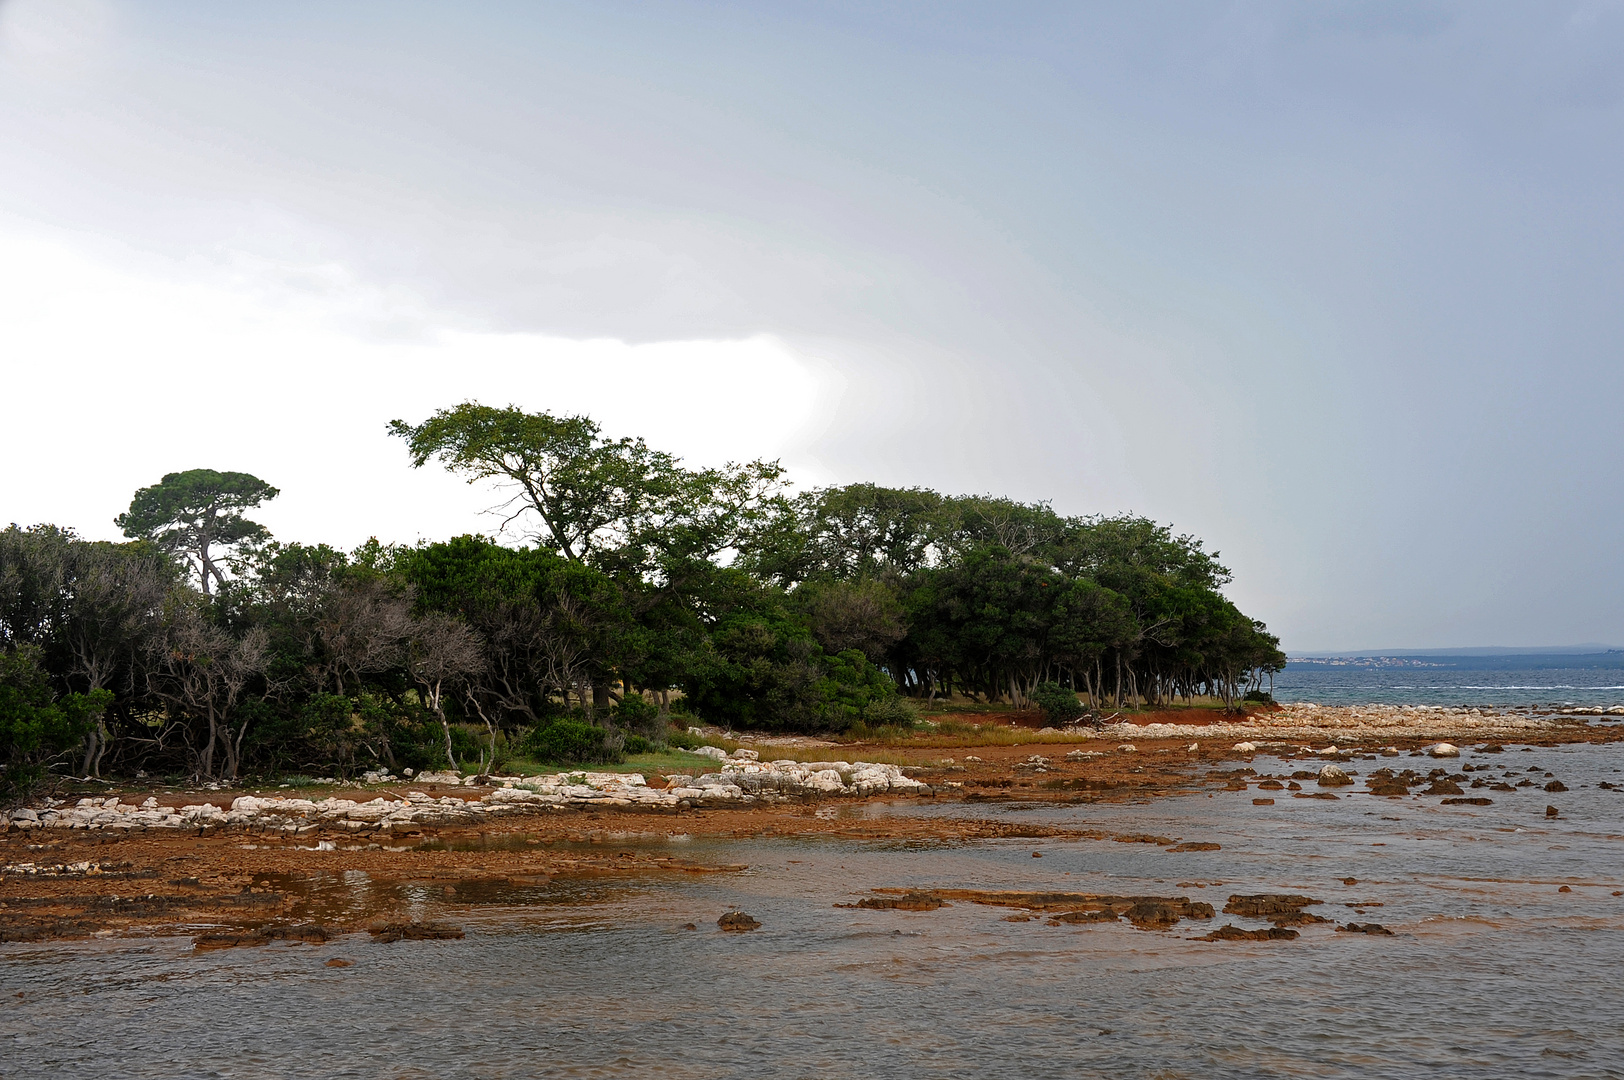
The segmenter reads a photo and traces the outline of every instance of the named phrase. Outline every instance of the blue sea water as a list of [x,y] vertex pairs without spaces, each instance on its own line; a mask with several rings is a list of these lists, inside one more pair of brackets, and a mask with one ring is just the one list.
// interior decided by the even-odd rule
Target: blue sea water
[[1502,706],[1610,706],[1624,703],[1624,652],[1594,654],[1470,657],[1446,655],[1317,659],[1293,658],[1274,680],[1274,695],[1281,702],[1309,701],[1329,705],[1387,704]]

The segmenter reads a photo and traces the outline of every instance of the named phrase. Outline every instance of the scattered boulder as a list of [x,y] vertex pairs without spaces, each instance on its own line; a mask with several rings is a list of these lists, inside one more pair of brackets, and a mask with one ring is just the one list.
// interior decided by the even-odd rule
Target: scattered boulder
[[1171,852],[1200,852],[1221,850],[1221,845],[1211,842],[1186,842],[1164,849]]
[[1333,764],[1325,764],[1319,771],[1317,777],[1317,783],[1322,786],[1344,786],[1354,784],[1353,779],[1342,769],[1338,766]]
[[1120,752],[1136,752],[1137,748],[1134,744],[1128,743],[1124,743],[1117,746],[1117,750]]
[[1336,932],[1355,933],[1382,936],[1393,936],[1393,932],[1380,924],[1374,923],[1366,923],[1362,924],[1350,922],[1336,927]]
[[1235,744],[1232,749],[1236,752],[1246,754],[1256,753],[1257,749],[1256,745],[1250,741],[1246,741]]
[[1559,780],[1552,780],[1544,786],[1544,790],[1548,792],[1564,792],[1569,790],[1566,785]]
[[1456,781],[1441,777],[1434,780],[1429,788],[1422,793],[1426,795],[1463,795],[1464,791]]
[[1483,806],[1492,805],[1493,800],[1485,797],[1452,797],[1441,799],[1441,805],[1462,805]]
[[1254,798],[1252,801],[1254,805],[1261,806],[1271,806],[1275,804],[1275,800],[1272,798]]
[[1424,752],[1433,758],[1451,758],[1460,756],[1460,750],[1458,746],[1447,742],[1439,742],[1424,748]]
[[325,966],[331,968],[344,968],[354,966],[354,961],[344,958],[334,957],[325,961]]
[[1554,805],[1547,805],[1545,813],[1547,818],[1559,817],[1560,811]]
[[738,911],[730,911],[720,917],[717,924],[721,930],[731,932],[740,932],[753,931],[761,926],[760,922],[748,914]]

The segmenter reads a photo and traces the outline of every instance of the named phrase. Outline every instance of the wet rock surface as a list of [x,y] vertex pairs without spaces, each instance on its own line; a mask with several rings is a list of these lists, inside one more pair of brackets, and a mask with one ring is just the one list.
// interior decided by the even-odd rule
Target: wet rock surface
[[447,940],[462,939],[466,935],[462,928],[444,922],[385,922],[369,927],[368,931],[374,941],[381,943],[392,943],[400,941]]
[[721,930],[731,932],[745,932],[757,929],[761,926],[760,922],[748,914],[738,911],[734,911],[723,914],[716,923]]
[[858,908],[874,910],[930,911],[945,907],[944,901],[930,892],[913,890],[898,896],[883,896],[867,897],[858,901],[854,906]]
[[1114,922],[1123,917],[1138,930],[1167,930],[1185,919],[1205,920],[1216,916],[1212,905],[1184,897],[1126,896],[1105,894],[1000,892],[971,890],[932,890],[934,897],[992,906],[1013,907],[1049,915],[1056,924],[1070,924]]
[[1272,894],[1230,895],[1222,913],[1247,917],[1262,918],[1281,925],[1323,922],[1327,920],[1303,911],[1306,907],[1318,905],[1323,902],[1305,895],[1270,893]]
[[1198,939],[1205,941],[1286,941],[1295,940],[1300,936],[1297,931],[1279,926],[1257,929],[1242,929],[1231,924],[1227,924]]

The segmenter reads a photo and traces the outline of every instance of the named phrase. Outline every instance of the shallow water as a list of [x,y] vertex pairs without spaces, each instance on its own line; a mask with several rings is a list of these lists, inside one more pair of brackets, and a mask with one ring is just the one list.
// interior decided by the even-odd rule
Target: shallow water
[[[0,1076],[323,1077],[621,1076],[652,1069],[668,1077],[967,1077],[1624,1076],[1624,896],[1624,794],[1594,786],[1624,780],[1624,747],[1577,746],[1465,758],[1501,772],[1543,765],[1573,790],[1495,793],[1492,807],[1441,807],[1436,798],[1292,800],[1287,792],[1206,793],[1124,805],[870,804],[841,808],[844,815],[928,814],[991,817],[1219,842],[1221,851],[1173,854],[1151,844],[1038,840],[942,844],[600,837],[626,850],[651,846],[693,861],[749,863],[742,874],[666,875],[629,883],[556,881],[468,895],[425,889],[410,899],[415,915],[452,919],[469,929],[466,940],[378,944],[358,935],[331,943],[193,954],[181,938],[0,947]],[[1008,909],[965,903],[921,913],[834,908],[882,886],[1032,889],[1190,896],[1221,907],[1231,893],[1302,892],[1325,902],[1309,910],[1334,919],[1383,922],[1396,937],[1365,937],[1311,925],[1295,943],[1192,941],[1218,924],[1264,925],[1226,915],[1150,933],[1119,924],[1054,927],[1003,921]],[[368,905],[372,889],[409,887],[339,873],[323,883],[335,904]],[[753,934],[721,934],[714,919],[734,905],[763,921]],[[1402,758],[1347,763],[1349,769],[1435,764]],[[1302,764],[1257,758],[1258,773],[1288,773]],[[355,961],[348,969],[323,966],[334,955]]]

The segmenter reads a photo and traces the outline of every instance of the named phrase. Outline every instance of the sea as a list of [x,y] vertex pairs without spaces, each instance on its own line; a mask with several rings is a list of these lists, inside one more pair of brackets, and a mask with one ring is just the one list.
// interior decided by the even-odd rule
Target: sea
[[1312,702],[1325,705],[1404,704],[1428,705],[1590,707],[1624,704],[1624,650],[1597,653],[1466,656],[1444,654],[1354,657],[1292,657],[1274,680],[1274,697],[1280,702]]
[[[466,893],[338,870],[319,881],[336,910],[359,916],[387,904],[465,927],[465,939],[380,944],[359,933],[328,942],[194,953],[186,936],[117,936],[86,942],[0,944],[0,1075],[12,1080],[71,1077],[198,1078],[748,1078],[1126,1078],[1130,1080],[1447,1077],[1456,1080],[1624,1075],[1624,744],[1507,747],[1499,754],[1471,752],[1447,766],[1523,785],[1482,805],[1445,805],[1436,797],[1382,798],[1344,788],[1337,798],[1292,798],[1289,791],[1199,791],[1129,802],[876,802],[811,809],[869,825],[907,814],[1164,836],[1217,847],[1184,851],[1108,838],[901,842],[843,836],[694,838],[663,818],[646,833],[599,834],[591,844],[675,854],[684,860],[747,865],[741,872],[510,883]],[[1009,921],[1010,910],[960,900],[935,911],[864,910],[848,905],[880,888],[1002,889],[1175,896],[1210,902],[1221,914],[1155,932],[1120,923]],[[1324,919],[1293,940],[1203,941],[1213,927],[1264,928],[1262,921],[1221,913],[1231,895],[1297,893]],[[727,934],[716,922],[730,908],[754,915],[760,930]],[[1353,758],[1343,766],[1354,773],[1436,762]],[[1255,756],[1256,774],[1286,776],[1303,763]],[[1389,936],[1338,931],[1349,923],[1381,923]]]

